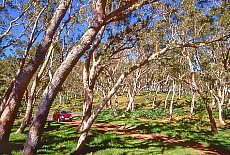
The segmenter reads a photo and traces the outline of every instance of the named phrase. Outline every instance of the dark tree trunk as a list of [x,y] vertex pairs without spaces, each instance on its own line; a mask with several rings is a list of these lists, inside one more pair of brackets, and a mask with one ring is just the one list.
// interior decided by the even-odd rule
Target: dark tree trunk
[[16,78],[15,81],[14,85],[8,99],[7,99],[5,103],[1,103],[6,106],[5,107],[0,119],[0,150],[2,150],[4,146],[2,145],[7,142],[8,142],[9,136],[15,119],[17,115],[18,110],[20,106],[21,100],[26,89],[35,72],[36,72],[40,64],[42,64],[43,60],[52,41],[53,35],[54,37],[55,32],[64,16],[70,4],[70,0],[67,1],[62,3],[61,3],[56,11],[53,16],[51,20],[44,36],[35,53],[35,54],[28,64],[19,74]]

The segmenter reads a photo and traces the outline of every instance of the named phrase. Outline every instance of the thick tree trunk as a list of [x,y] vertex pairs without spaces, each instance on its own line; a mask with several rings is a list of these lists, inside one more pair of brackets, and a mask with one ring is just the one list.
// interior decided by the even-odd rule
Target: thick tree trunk
[[28,103],[27,101],[27,106],[25,115],[23,119],[22,120],[21,124],[19,128],[16,132],[18,134],[23,133],[26,127],[29,123],[31,120],[32,113],[34,102],[35,104],[36,96],[36,88],[39,83],[42,76],[44,72],[46,67],[48,64],[50,57],[53,52],[53,47],[55,46],[51,45],[50,48],[49,53],[48,51],[47,57],[35,79],[33,82],[30,93]]
[[8,100],[6,100],[6,103],[2,103],[2,105],[5,105],[4,110],[1,116],[0,121],[0,150],[6,149],[4,144],[8,142],[9,137],[13,123],[17,115],[18,109],[19,109],[22,97],[29,83],[40,64],[42,64],[43,60],[50,45],[55,32],[64,16],[69,6],[71,0],[67,0],[69,1],[62,2],[59,6],[57,10],[54,14],[52,19],[51,20],[44,36],[36,51],[34,56],[30,61],[28,65],[22,70],[16,78],[12,91],[10,93]]
[[52,103],[58,91],[74,66],[85,52],[85,51],[89,49],[95,37],[99,31],[101,27],[101,26],[96,27],[96,26],[88,29],[82,37],[79,42],[75,44],[73,48],[67,56],[67,57],[62,63],[53,76],[53,80],[49,83],[44,92],[34,119],[31,128],[29,132],[29,135],[24,146],[24,150],[23,154],[27,154],[30,153],[34,154],[35,153],[37,148],[38,142],[43,131],[46,119]]

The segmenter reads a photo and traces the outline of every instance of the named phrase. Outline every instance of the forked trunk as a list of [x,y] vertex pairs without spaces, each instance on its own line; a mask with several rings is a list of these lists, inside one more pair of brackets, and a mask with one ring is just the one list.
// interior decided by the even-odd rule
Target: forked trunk
[[129,98],[129,102],[127,106],[126,111],[134,111],[134,100],[135,92],[134,91],[129,89],[128,92]]

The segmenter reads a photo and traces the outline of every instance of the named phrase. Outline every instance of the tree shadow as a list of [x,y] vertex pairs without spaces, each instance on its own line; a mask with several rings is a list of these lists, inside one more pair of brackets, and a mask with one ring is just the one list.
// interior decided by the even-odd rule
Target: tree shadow
[[[165,123],[161,123],[163,122],[153,124],[149,123],[143,122],[138,123],[135,128],[130,128],[132,129],[127,128],[120,130],[120,129],[115,131],[124,132],[123,134],[126,135],[137,133],[144,134],[154,134],[163,132],[167,135],[159,136],[151,136],[150,138],[142,137],[146,141],[142,142],[136,143],[130,146],[126,142],[133,139],[133,137],[120,138],[120,136],[114,137],[114,136],[106,139],[102,139],[99,143],[95,144],[95,146],[91,145],[86,145],[85,148],[81,154],[92,153],[102,150],[110,148],[115,148],[130,149],[139,148],[146,149],[156,143],[155,147],[159,147],[162,149],[162,153],[168,149],[175,148],[179,146],[186,148],[193,148],[204,152],[210,154],[230,154],[230,151],[227,145],[222,144],[213,137],[215,135],[214,133],[204,129],[200,129],[194,130],[194,126],[197,123],[195,119],[193,120],[183,119],[173,124]],[[106,134],[106,131],[95,130],[92,135],[87,138],[87,143],[92,141],[93,139],[102,134]],[[206,121],[200,121],[200,125],[206,125]],[[203,146],[201,142],[206,142],[209,146]],[[117,146],[111,146],[111,144],[120,144]],[[136,139],[142,139],[141,137],[135,138]]]

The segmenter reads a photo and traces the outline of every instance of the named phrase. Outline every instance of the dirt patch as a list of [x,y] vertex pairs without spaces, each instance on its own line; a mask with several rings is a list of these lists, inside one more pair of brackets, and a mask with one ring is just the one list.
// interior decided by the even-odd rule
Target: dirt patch
[[[182,139],[170,137],[161,133],[138,133],[135,126],[131,126],[131,127],[124,125],[117,125],[105,122],[101,122],[103,123],[94,123],[92,126],[92,128],[102,131],[111,131],[114,133],[124,135],[129,135],[133,137],[138,139],[142,139],[147,140],[160,142],[165,145],[170,146],[179,146],[188,147],[196,149],[199,153],[201,155],[207,154],[224,155],[229,155],[229,154],[228,150],[224,150],[216,148],[208,147],[206,147],[199,143],[194,141],[190,141]],[[73,122],[68,122],[68,124],[72,127],[80,127],[81,121],[77,121]]]

